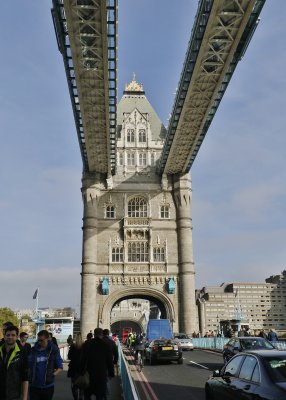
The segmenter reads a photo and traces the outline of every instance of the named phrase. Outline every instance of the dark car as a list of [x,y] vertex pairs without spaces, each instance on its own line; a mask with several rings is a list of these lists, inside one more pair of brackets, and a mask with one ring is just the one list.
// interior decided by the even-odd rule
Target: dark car
[[243,399],[276,400],[286,400],[286,351],[272,350],[260,350],[258,351],[252,351],[242,352],[233,357],[220,371],[214,371],[213,374],[206,383],[205,388],[206,400],[239,400]]
[[152,341],[146,349],[146,361],[149,361],[150,365],[151,365],[158,361],[177,361],[179,365],[183,363],[182,350],[179,344],[175,340],[171,339],[158,339]]
[[272,350],[276,348],[266,339],[259,337],[252,337],[236,337],[231,339],[224,345],[223,350],[223,356],[224,362],[229,361],[233,356],[239,352],[243,351],[254,350]]

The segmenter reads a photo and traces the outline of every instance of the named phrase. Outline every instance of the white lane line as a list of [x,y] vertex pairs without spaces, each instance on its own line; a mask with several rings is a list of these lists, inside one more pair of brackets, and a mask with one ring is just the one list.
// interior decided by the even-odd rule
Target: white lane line
[[201,364],[197,363],[193,361],[188,361],[191,363],[199,366],[205,369],[209,370],[209,368]]

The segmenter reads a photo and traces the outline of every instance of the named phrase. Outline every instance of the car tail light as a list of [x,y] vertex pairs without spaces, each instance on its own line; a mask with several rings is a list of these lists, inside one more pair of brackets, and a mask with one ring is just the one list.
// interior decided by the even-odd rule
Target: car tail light
[[179,350],[177,349],[181,346],[175,345],[173,347],[174,350]]
[[153,346],[152,349],[153,351],[157,351],[158,350],[158,346]]

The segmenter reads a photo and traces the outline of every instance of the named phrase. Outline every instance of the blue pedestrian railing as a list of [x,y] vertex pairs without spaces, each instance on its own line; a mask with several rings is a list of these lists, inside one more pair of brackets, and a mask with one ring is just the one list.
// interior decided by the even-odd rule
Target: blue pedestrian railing
[[[207,338],[192,338],[192,341],[195,348],[209,349],[218,350],[223,350],[223,346],[230,340],[230,338],[220,337],[209,337]],[[276,342],[270,342],[279,350],[286,350],[286,341],[274,341]]]
[[194,345],[195,348],[211,349],[218,350],[222,350],[224,345],[229,341],[229,338],[221,337],[210,337],[206,338],[193,338],[192,341]]
[[119,372],[121,379],[121,380],[123,395],[124,400],[139,400],[139,397],[137,393],[126,361],[120,344],[121,343],[117,342],[118,347],[119,359],[118,357]]

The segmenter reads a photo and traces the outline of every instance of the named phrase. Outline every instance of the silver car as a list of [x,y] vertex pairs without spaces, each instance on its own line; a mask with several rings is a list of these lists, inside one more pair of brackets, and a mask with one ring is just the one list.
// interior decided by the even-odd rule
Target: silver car
[[187,334],[183,333],[179,333],[174,336],[175,340],[179,343],[183,351],[184,350],[194,350],[194,346],[192,340]]

